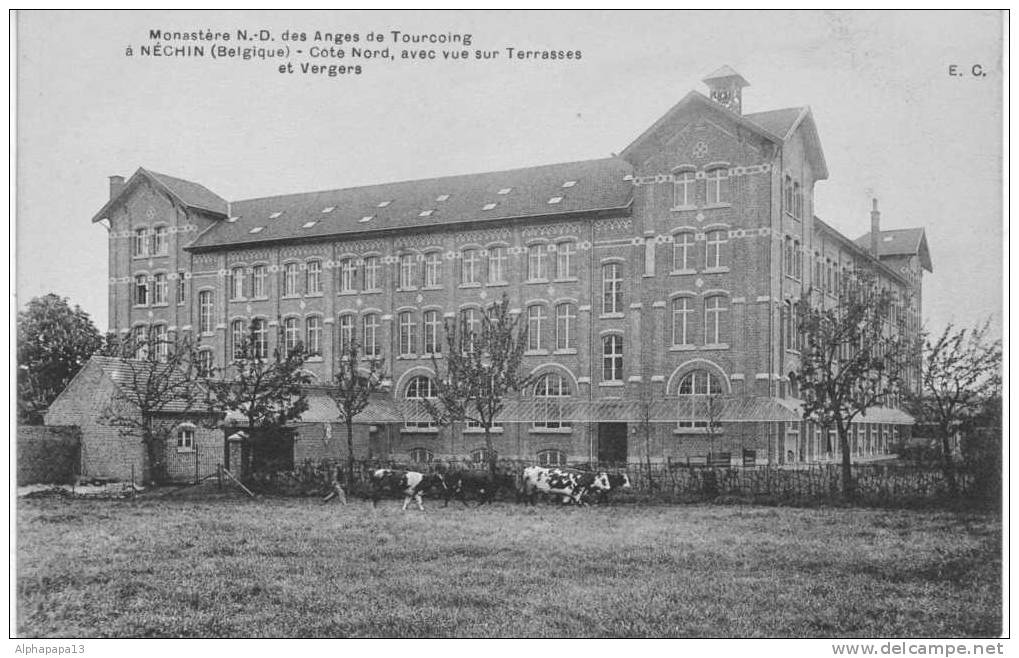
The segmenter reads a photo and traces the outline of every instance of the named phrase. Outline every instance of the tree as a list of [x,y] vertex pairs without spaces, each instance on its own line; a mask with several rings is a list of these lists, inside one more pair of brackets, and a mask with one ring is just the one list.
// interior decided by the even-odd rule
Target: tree
[[943,471],[951,493],[956,494],[958,490],[951,444],[951,438],[962,431],[971,430],[983,419],[995,417],[994,406],[1000,407],[1002,340],[990,338],[990,318],[982,324],[969,329],[948,324],[938,336],[924,335],[921,390],[909,400],[915,415],[923,422],[937,428]]
[[122,435],[139,437],[144,447],[146,462],[140,475],[143,481],[160,484],[166,481],[166,448],[174,428],[185,422],[208,425],[214,416],[207,403],[207,393],[202,384],[202,375],[197,357],[199,344],[189,333],[179,335],[170,333],[162,337],[155,334],[109,342],[103,350],[119,358],[116,379],[118,394],[100,416],[105,422],[120,427]]
[[225,413],[232,411],[242,414],[246,421],[249,445],[266,441],[272,442],[278,439],[279,433],[288,423],[300,417],[309,408],[304,386],[310,383],[310,376],[302,369],[308,356],[301,342],[287,347],[282,328],[277,331],[276,347],[269,354],[268,345],[268,331],[263,320],[254,320],[249,324],[248,331],[234,348],[232,358],[219,379],[209,378],[207,382],[212,407]]
[[520,328],[520,315],[511,313],[509,298],[505,295],[481,313],[479,329],[472,328],[464,318],[447,320],[444,325],[448,351],[443,357],[444,368],[440,369],[439,361],[433,353],[432,360],[437,377],[435,382],[436,392],[435,401],[429,399],[421,400],[425,408],[437,424],[447,424],[451,421],[470,421],[483,428],[489,460],[489,470],[494,476],[496,472],[496,454],[492,441],[491,429],[509,394],[522,391],[534,381],[534,377],[519,374],[528,335]]
[[17,356],[18,360],[17,381],[17,400],[18,422],[41,425],[43,413],[87,361],[102,346],[102,338],[88,314],[77,305],[71,307],[67,299],[52,293],[33,299],[17,317]]
[[360,367],[361,360],[360,356],[361,347],[358,341],[352,339],[338,361],[334,384],[329,388],[329,395],[335,401],[341,420],[346,424],[348,454],[346,475],[348,487],[352,486],[354,465],[353,424],[355,417],[366,408],[373,393],[380,389],[385,375],[383,371],[384,359],[377,356],[370,356],[367,360],[367,372],[362,372]]
[[900,392],[902,376],[910,361],[915,359],[917,345],[909,338],[902,320],[905,314],[895,312],[896,305],[901,302],[868,271],[855,271],[845,278],[834,306],[813,305],[809,290],[799,302],[797,328],[802,342],[800,370],[797,377],[803,401],[803,418],[817,423],[826,437],[832,428],[836,430],[841,451],[842,492],[847,498],[854,495],[851,466],[850,425],[859,416],[864,416],[869,408],[885,404]]

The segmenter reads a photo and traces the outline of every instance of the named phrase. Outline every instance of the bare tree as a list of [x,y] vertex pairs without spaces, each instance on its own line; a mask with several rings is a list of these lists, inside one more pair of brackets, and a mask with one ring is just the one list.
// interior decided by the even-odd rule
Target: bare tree
[[854,495],[851,466],[850,425],[859,416],[863,416],[869,408],[887,403],[900,393],[902,377],[908,364],[916,356],[916,345],[906,332],[902,313],[895,313],[895,305],[904,300],[897,300],[891,291],[881,286],[875,275],[866,271],[857,271],[846,277],[834,305],[827,307],[812,304],[809,292],[804,295],[798,307],[797,327],[803,342],[798,380],[803,401],[803,418],[818,423],[826,437],[832,427],[837,431],[841,452],[842,493],[849,498]]
[[299,418],[308,408],[307,395],[304,387],[310,383],[310,376],[302,369],[308,356],[301,342],[287,347],[282,328],[277,330],[276,345],[270,354],[268,346],[268,331],[264,326],[252,321],[245,336],[233,349],[232,358],[227,368],[223,369],[221,378],[209,378],[207,382],[211,407],[224,413],[232,411],[242,414],[247,422],[248,441],[273,440],[288,423]]
[[107,423],[118,426],[123,435],[139,437],[144,447],[146,460],[141,476],[143,481],[161,483],[167,481],[166,448],[174,428],[185,422],[209,425],[216,415],[207,403],[207,393],[202,384],[202,374],[198,359],[199,343],[190,333],[158,335],[152,333],[143,337],[132,337],[108,344],[104,352],[119,359],[114,378],[120,393],[99,416]]
[[528,336],[520,327],[520,316],[510,312],[509,298],[504,294],[501,300],[481,312],[480,329],[472,329],[463,318],[445,321],[445,332],[448,349],[442,360],[444,367],[440,368],[439,360],[433,355],[432,359],[436,374],[436,401],[422,400],[424,407],[437,424],[447,424],[452,421],[471,421],[483,427],[489,460],[489,469],[494,477],[496,470],[496,454],[492,440],[491,430],[497,416],[503,409],[507,395],[524,390],[535,378],[519,374]]
[[987,415],[988,401],[1000,397],[1002,354],[1002,341],[990,337],[990,318],[982,324],[969,329],[948,324],[937,338],[925,334],[923,345],[923,360],[920,392],[910,399],[912,409],[921,421],[937,428],[944,474],[952,494],[958,493],[951,438],[972,424],[976,419]]
[[346,474],[346,483],[348,487],[352,486],[354,465],[353,427],[354,419],[368,406],[371,395],[380,389],[385,376],[383,369],[385,359],[374,355],[368,357],[366,361],[366,373],[361,370],[361,347],[359,341],[351,340],[338,360],[334,383],[328,390],[329,395],[336,403],[340,418],[346,424],[348,454]]

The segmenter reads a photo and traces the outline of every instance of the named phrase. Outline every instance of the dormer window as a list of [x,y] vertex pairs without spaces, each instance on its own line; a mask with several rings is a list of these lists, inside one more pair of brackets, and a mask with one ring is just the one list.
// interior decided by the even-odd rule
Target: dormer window
[[498,191],[499,196],[500,195],[508,195],[512,190],[511,186],[506,188],[503,188]]
[[335,210],[335,207],[331,206],[323,209],[322,212],[324,214],[330,213]]
[[497,205],[496,203],[488,203],[484,205],[482,209],[486,211],[494,209]]
[[386,200],[379,202],[376,207],[383,208],[384,208],[390,205],[391,201],[387,200]]
[[564,182],[561,187],[564,188],[570,188],[574,186],[575,186],[577,181],[573,180],[569,180],[565,182]]
[[370,215],[368,215],[363,217],[358,221],[362,223],[367,222],[368,222],[372,220],[374,216]]
[[436,201],[438,202],[442,202],[448,200],[450,196],[449,194],[443,194],[436,197]]
[[419,213],[419,217],[428,217],[432,215],[434,211],[431,209],[426,209],[428,210],[424,210]]
[[250,229],[248,233],[255,234],[259,233],[264,230],[264,226],[257,226]]
[[548,204],[551,205],[559,204],[563,199],[563,197],[559,196],[553,196],[555,197],[551,197],[548,201]]
[[313,227],[319,222],[315,221],[308,221],[302,225],[302,228],[308,229]]
[[275,219],[280,217],[282,213],[283,212],[272,212],[274,213],[270,214],[269,219]]

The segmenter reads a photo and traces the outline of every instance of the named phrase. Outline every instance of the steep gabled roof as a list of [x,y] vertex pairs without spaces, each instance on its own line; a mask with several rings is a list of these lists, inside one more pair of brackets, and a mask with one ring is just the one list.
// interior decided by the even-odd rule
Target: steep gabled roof
[[128,180],[118,194],[109,200],[92,218],[93,223],[100,221],[107,218],[111,209],[127,197],[132,189],[143,180],[148,180],[166,192],[179,203],[185,207],[198,210],[225,217],[228,211],[228,202],[200,184],[190,181],[161,174],[140,167]]
[[[168,365],[144,360],[131,360],[117,357],[93,356],[89,362],[101,368],[106,376],[110,378],[119,390],[130,393],[130,389],[148,380],[150,372],[154,372],[156,376],[167,377],[179,385],[185,382],[185,375],[178,369]],[[168,413],[179,412],[202,413],[201,409],[193,407],[189,409],[187,404],[178,399],[167,404],[162,410]],[[206,391],[205,387],[196,382],[194,391],[198,399],[204,399]]]
[[792,131],[802,118],[807,108],[801,107],[793,107],[747,114],[743,115],[745,119],[784,139],[788,139]]
[[501,171],[445,177],[243,200],[231,204],[231,217],[201,234],[187,248],[199,251],[229,245],[242,245],[394,229],[423,228],[466,222],[486,222],[516,218],[554,216],[626,210],[632,201],[631,165],[620,158],[606,158]]
[[[883,230],[879,232],[878,249],[879,257],[905,255],[915,255],[919,257],[921,266],[929,272],[933,272],[931,259],[924,229],[920,227],[903,229]],[[855,240],[856,244],[866,249],[870,247],[871,232],[869,232]]]

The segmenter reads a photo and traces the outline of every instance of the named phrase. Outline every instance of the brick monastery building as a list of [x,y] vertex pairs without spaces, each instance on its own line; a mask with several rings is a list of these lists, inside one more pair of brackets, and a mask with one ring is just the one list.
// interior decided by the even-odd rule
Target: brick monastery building
[[[495,444],[500,456],[548,463],[643,460],[648,445],[637,425],[644,409],[651,409],[651,460],[702,460],[710,451],[761,463],[808,462],[834,458],[836,442],[801,420],[794,376],[799,362],[790,309],[805,290],[832,304],[841,278],[853,268],[871,268],[905,300],[908,331],[920,332],[922,271],[932,269],[923,228],[880,230],[876,200],[867,234],[853,241],[814,215],[813,189],[829,176],[815,121],[806,106],[743,114],[741,75],[725,66],[705,79],[710,96],[692,91],[615,157],[519,169],[228,202],[200,184],[140,169],[128,179],[110,177],[110,200],[92,219],[109,227],[109,327],[122,333],[191,331],[201,336],[208,365],[228,365],[233,345],[253,320],[270,351],[280,325],[286,342],[303,341],[313,354],[307,367],[318,382],[330,382],[340,343],[353,337],[386,359],[394,403],[378,402],[366,412],[356,443],[363,456],[418,459],[481,456],[484,439],[477,427],[434,427],[411,400],[431,393],[432,353],[443,346],[443,320],[458,317],[473,324],[486,304],[507,294],[530,331],[525,370],[542,375],[531,392],[510,404]],[[345,455],[345,437],[328,399],[318,390],[298,431],[294,460]],[[853,451],[860,456],[883,454],[913,420],[897,409],[874,409],[854,428]],[[207,437],[209,459],[223,460],[223,433]],[[706,431],[709,399],[722,428],[719,434]],[[178,451],[197,448],[182,437]]]

